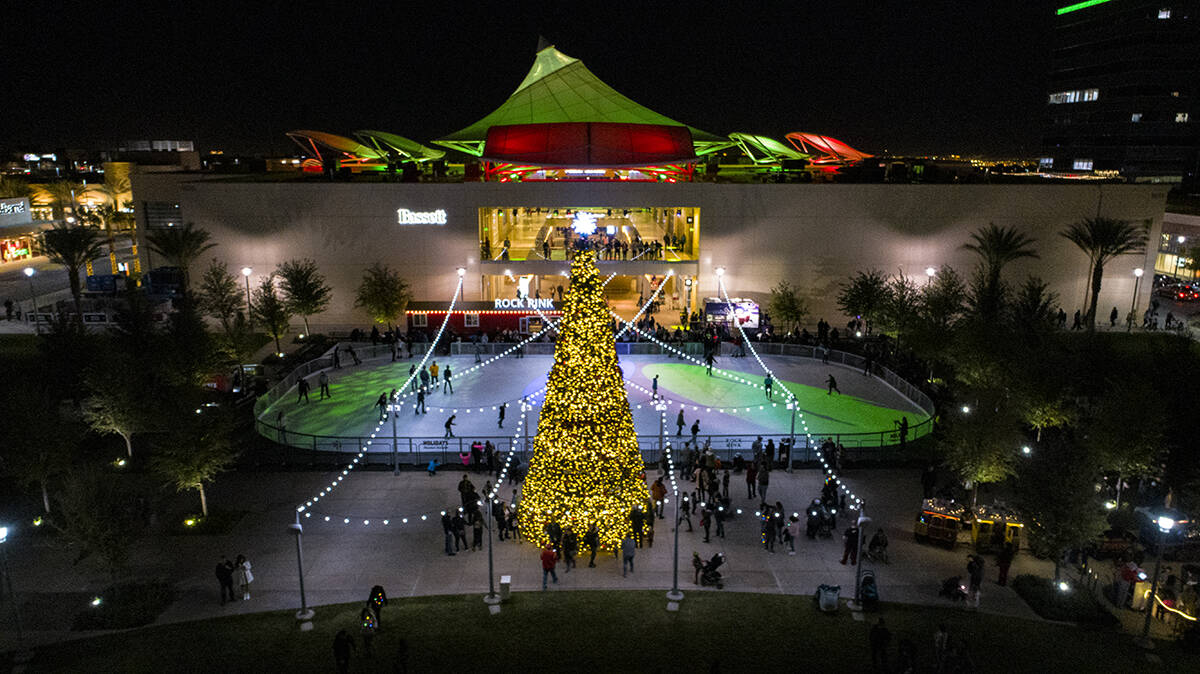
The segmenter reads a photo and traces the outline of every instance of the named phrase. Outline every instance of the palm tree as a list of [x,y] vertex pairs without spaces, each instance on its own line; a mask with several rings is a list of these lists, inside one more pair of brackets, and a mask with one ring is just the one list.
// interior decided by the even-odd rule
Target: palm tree
[[1001,275],[1005,266],[1020,258],[1039,258],[1038,253],[1032,249],[1035,240],[1018,231],[1015,227],[999,227],[992,223],[971,234],[972,242],[963,245],[962,247],[975,253],[980,257],[978,285],[975,299],[977,307],[982,307],[982,313],[993,315],[999,311],[1003,292],[1001,281]]
[[1148,235],[1148,227],[1125,220],[1100,217],[1085,219],[1071,225],[1059,234],[1073,243],[1089,256],[1090,290],[1090,300],[1086,308],[1086,317],[1089,330],[1094,330],[1096,309],[1105,265],[1116,257],[1128,254],[1141,254],[1145,252]]
[[211,236],[206,230],[195,228],[194,223],[187,223],[180,227],[169,227],[147,232],[146,237],[152,250],[161,255],[174,265],[182,270],[184,290],[188,290],[188,269],[204,252],[218,245],[210,241]]
[[34,192],[33,188],[28,183],[21,179],[9,176],[0,176],[0,198],[27,198],[32,196]]
[[83,324],[82,317],[81,288],[79,273],[90,261],[103,255],[104,244],[100,241],[98,231],[91,228],[68,225],[64,223],[44,232],[44,249],[51,262],[64,266],[67,270],[70,289],[74,303],[77,323],[81,328]]
[[43,189],[48,193],[53,211],[54,219],[66,221],[68,211],[75,213],[79,197],[88,189],[84,184],[67,181],[56,181],[44,185]]

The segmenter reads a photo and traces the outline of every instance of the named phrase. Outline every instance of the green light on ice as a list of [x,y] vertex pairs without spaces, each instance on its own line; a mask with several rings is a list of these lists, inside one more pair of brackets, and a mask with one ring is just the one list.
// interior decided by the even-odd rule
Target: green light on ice
[[1060,8],[1056,10],[1056,15],[1062,15],[1097,5],[1106,3],[1113,0],[1084,0],[1084,1]]

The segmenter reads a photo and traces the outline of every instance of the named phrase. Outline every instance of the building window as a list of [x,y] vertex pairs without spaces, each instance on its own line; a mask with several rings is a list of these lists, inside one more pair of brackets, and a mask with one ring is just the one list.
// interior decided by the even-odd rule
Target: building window
[[1093,159],[1075,159],[1073,162],[1073,169],[1079,171],[1091,171],[1093,167]]
[[1177,99],[1180,95],[1180,92],[1178,91],[1172,91],[1171,93],[1172,97],[1176,97]]
[[427,327],[427,315],[422,313],[420,314],[413,314],[411,317],[413,327]]
[[1175,122],[1180,123],[1185,123],[1189,121],[1189,113],[1185,112],[1177,112],[1175,116]]
[[480,324],[479,313],[464,313],[464,327],[471,328],[478,328]]
[[1170,19],[1171,15],[1171,8],[1161,8],[1158,11],[1157,19],[1163,20]]
[[1099,99],[1099,91],[1096,87],[1091,89],[1078,90],[1050,93],[1048,99],[1048,104],[1067,104],[1081,102],[1093,102]]
[[1053,157],[1043,157],[1039,159],[1039,168],[1045,168],[1047,169],[1053,166]]
[[1143,117],[1143,113],[1132,113],[1130,121],[1136,123],[1141,122]]

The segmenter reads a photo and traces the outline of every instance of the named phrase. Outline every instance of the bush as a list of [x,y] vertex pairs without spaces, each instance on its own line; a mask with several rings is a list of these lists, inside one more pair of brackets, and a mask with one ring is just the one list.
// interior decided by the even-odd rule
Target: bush
[[1058,589],[1052,579],[1025,574],[1016,577],[1012,584],[1013,588],[1032,609],[1041,617],[1050,620],[1078,623],[1082,625],[1107,626],[1116,625],[1119,621],[1085,589],[1073,585],[1070,591],[1064,593]]
[[88,605],[73,616],[71,629],[75,631],[121,629],[140,627],[152,623],[173,602],[175,595],[174,587],[165,582],[154,581],[145,583],[130,583],[115,585],[106,589],[99,595],[100,605]]

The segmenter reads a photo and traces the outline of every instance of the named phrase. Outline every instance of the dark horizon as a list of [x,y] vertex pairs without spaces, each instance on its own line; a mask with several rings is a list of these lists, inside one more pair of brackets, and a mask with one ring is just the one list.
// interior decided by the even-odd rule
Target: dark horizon
[[27,5],[11,8],[9,25],[46,27],[6,37],[10,55],[37,66],[14,69],[7,80],[24,100],[8,107],[0,145],[11,151],[63,148],[102,149],[133,139],[194,139],[198,149],[250,154],[291,154],[296,148],[283,134],[299,127],[347,135],[360,128],[384,129],[424,143],[471,124],[504,102],[531,66],[539,36],[582,61],[601,79],[635,101],[686,124],[722,135],[738,130],[781,137],[792,130],[825,133],[871,153],[1023,156],[1038,154],[1053,9],[1039,2],[1015,9],[949,4],[923,7],[887,2],[772,10],[756,8],[684,15],[638,4],[624,10],[539,3],[502,8],[487,6],[465,16],[453,7],[327,8],[320,12],[235,5],[223,11],[210,5],[110,12],[94,5],[61,13]]

